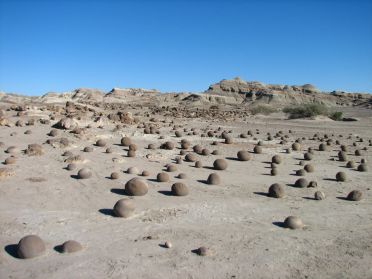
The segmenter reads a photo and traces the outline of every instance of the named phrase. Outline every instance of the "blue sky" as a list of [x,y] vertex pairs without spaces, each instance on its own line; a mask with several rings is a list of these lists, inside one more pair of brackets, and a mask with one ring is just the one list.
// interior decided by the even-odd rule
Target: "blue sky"
[[66,91],[81,87],[97,88],[107,91],[114,87],[131,87],[154,88],[164,91],[177,91],[200,92],[206,90],[209,85],[225,78],[241,77],[246,80],[258,80],[266,83],[287,84],[298,84],[311,83],[323,90],[338,89],[355,92],[372,92],[372,1],[366,0],[303,0],[203,1],[189,0],[137,1],[101,0],[54,0],[0,0],[0,91],[37,95],[52,91]]

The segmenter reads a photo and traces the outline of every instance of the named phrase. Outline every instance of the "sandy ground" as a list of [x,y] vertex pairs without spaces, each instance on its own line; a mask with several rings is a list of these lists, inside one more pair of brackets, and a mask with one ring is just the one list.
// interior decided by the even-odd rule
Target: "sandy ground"
[[[18,154],[16,164],[9,166],[16,174],[0,181],[0,278],[240,278],[372,278],[372,158],[370,150],[364,151],[363,156],[354,156],[356,136],[363,136],[364,142],[357,143],[359,147],[368,146],[368,140],[372,138],[372,114],[369,110],[358,122],[340,122],[317,120],[284,120],[282,116],[256,117],[247,122],[225,123],[207,123],[202,120],[179,120],[187,128],[221,127],[233,131],[234,144],[213,146],[211,141],[222,139],[196,136],[183,136],[193,144],[200,144],[212,150],[219,149],[222,155],[198,156],[205,168],[196,168],[188,162],[177,165],[178,171],[171,173],[171,183],[156,183],[156,174],[163,170],[165,164],[173,162],[180,150],[149,150],[145,148],[150,142],[159,145],[167,140],[180,142],[167,127],[160,130],[166,139],[159,140],[157,135],[143,135],[142,129],[128,127],[113,133],[114,125],[107,125],[104,129],[92,128],[86,140],[79,140],[67,131],[59,131],[74,144],[64,150],[43,144],[45,155],[30,157],[22,153]],[[150,188],[147,196],[133,197],[136,207],[134,216],[127,219],[111,216],[111,210],[116,201],[126,196],[122,190],[126,182],[135,175],[125,174],[125,170],[132,166],[150,171],[151,175],[147,179]],[[328,152],[316,151],[320,142],[306,139],[302,145],[303,151],[287,154],[283,151],[298,137],[312,137],[314,133],[332,135],[349,147],[349,158],[359,163],[362,157],[367,160],[369,171],[364,173],[344,167],[346,163],[331,159],[338,155],[339,146],[333,144]],[[29,143],[44,143],[51,126],[37,123],[34,127],[0,127],[0,141],[6,144],[0,150],[0,162],[10,156],[3,151],[14,145],[23,150]],[[278,144],[279,140],[265,141],[263,154],[252,154],[252,160],[245,162],[234,160],[238,150],[252,150],[257,140],[238,138],[239,133],[260,129],[260,134],[254,135],[259,139],[264,139],[268,131],[273,135],[281,129],[291,139],[286,146]],[[45,241],[47,248],[46,254],[38,258],[23,260],[15,257],[14,246],[24,235],[37,234]],[[298,178],[293,172],[301,168],[299,164],[307,147],[315,147],[315,157],[311,162],[316,168],[315,172],[306,174],[305,179],[318,181],[318,188],[296,188],[291,186]],[[77,166],[79,170],[83,165],[92,168],[93,177],[83,180],[74,178],[78,170],[68,171],[62,154],[66,149],[83,156],[87,160]],[[61,254],[54,248],[68,239],[78,240],[84,247],[82,251],[72,254]],[[122,135],[130,136],[139,147],[136,158],[126,158],[126,148],[119,145]],[[294,230],[283,228],[281,223],[289,215],[299,216],[306,225],[304,229]],[[264,196],[270,185],[277,182],[284,184],[286,196],[280,200]],[[173,183],[182,180],[189,188],[190,194],[184,197],[166,195]],[[278,176],[270,176],[270,160],[275,153],[283,157]],[[363,191],[363,199],[357,203],[341,199],[354,189]],[[225,171],[212,171],[213,161],[218,158],[227,158],[229,166]],[[114,149],[114,153],[106,154],[104,149],[93,145],[98,138],[105,138]],[[218,172],[222,180],[221,185],[214,186],[203,183],[211,172]],[[211,254],[203,257],[191,252],[202,245],[211,249]],[[345,171],[348,177],[346,183],[333,180],[338,171]],[[313,195],[316,190],[322,190],[328,198],[321,201],[314,200]],[[114,171],[120,171],[120,179],[112,180],[107,177]],[[95,150],[90,153],[82,152],[84,146],[92,146]],[[161,246],[167,240],[174,245],[169,250]],[[187,174],[187,178],[181,180],[175,177],[181,172]],[[23,133],[31,128],[31,136]],[[151,153],[151,161],[145,157]],[[15,130],[18,135],[10,136]],[[294,134],[288,134],[290,128]]]

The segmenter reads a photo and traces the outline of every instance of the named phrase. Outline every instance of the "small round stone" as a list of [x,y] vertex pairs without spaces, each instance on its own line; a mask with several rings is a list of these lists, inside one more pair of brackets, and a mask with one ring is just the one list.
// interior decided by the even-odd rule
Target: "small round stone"
[[304,226],[302,221],[299,217],[295,216],[290,216],[286,218],[284,222],[284,226],[287,228],[294,229],[300,229]]
[[172,248],[172,246],[173,246],[171,242],[167,241],[164,243],[164,247],[168,248]]
[[308,182],[305,178],[301,178],[297,180],[296,179],[295,186],[300,188],[304,188],[308,187],[309,183]]
[[345,172],[338,172],[336,175],[336,180],[340,182],[343,182],[347,180],[347,177]]
[[141,196],[145,195],[148,191],[148,185],[146,181],[140,178],[136,177],[137,178],[133,178],[126,183],[125,186],[125,191],[128,195],[137,196]]
[[114,206],[113,210],[114,214],[118,217],[127,218],[134,214],[133,213],[135,209],[135,207],[134,202],[130,199],[125,198],[118,200]]
[[282,160],[281,156],[277,155],[276,155],[272,157],[272,162],[276,164],[281,164]]
[[163,172],[159,173],[158,173],[157,177],[157,181],[160,182],[168,182],[170,179],[169,175],[167,173]]
[[198,168],[202,168],[203,166],[202,162],[200,161],[196,161],[195,163],[195,167]]
[[208,176],[207,180],[207,184],[212,185],[217,185],[221,183],[221,180],[218,174],[216,173],[212,173]]
[[173,164],[170,164],[168,165],[166,170],[168,171],[166,172],[173,172],[177,171],[177,166]]
[[103,147],[104,147],[108,144],[107,143],[104,139],[100,139],[96,141],[96,146]]
[[209,249],[207,247],[201,246],[203,247],[199,247],[196,251],[196,253],[200,256],[208,256],[209,254]]
[[278,183],[274,183],[276,184],[273,184],[269,187],[268,194],[269,197],[278,198],[282,198],[284,195],[284,189],[282,185]]
[[367,172],[368,170],[368,169],[367,165],[362,163],[363,164],[358,165],[358,166],[357,170],[361,172]]
[[72,171],[70,170],[75,170],[77,167],[78,166],[74,163],[69,163],[66,168],[67,170]]
[[306,171],[304,169],[300,169],[296,171],[296,175],[299,176],[305,176],[306,175]]
[[304,170],[309,173],[315,172],[314,171],[315,169],[313,165],[311,164],[307,164],[304,166]]
[[150,172],[146,170],[143,170],[142,175],[142,176],[146,177],[150,175]]
[[73,240],[69,240],[65,242],[61,245],[61,252],[64,253],[74,253],[82,250],[83,249],[82,245],[78,242]]
[[88,168],[83,168],[79,170],[78,173],[78,178],[81,179],[87,179],[91,177],[92,175],[92,173],[90,169]]
[[354,190],[350,192],[347,196],[347,200],[354,201],[360,201],[362,198],[362,192],[358,190]]
[[112,172],[110,176],[110,178],[114,180],[119,179],[120,176],[118,172]]
[[128,137],[123,137],[121,140],[121,145],[124,146],[129,146],[131,143],[131,139]]
[[237,156],[240,161],[249,161],[251,158],[251,156],[249,152],[244,150],[240,150],[242,151],[238,151]]
[[129,167],[126,172],[129,174],[137,174],[135,175],[139,174],[139,171],[137,167]]
[[178,182],[176,183],[174,183],[171,188],[171,191],[174,196],[184,196],[188,195],[189,191],[187,187],[184,183]]
[[222,159],[216,159],[213,164],[214,168],[214,169],[219,170],[224,170],[226,169],[228,165],[226,160]]
[[317,200],[323,200],[325,199],[325,195],[324,192],[320,191],[316,191],[314,194],[314,199]]
[[258,145],[257,144],[254,148],[254,153],[259,154],[263,153],[262,152],[262,147]]
[[46,248],[44,243],[42,239],[39,236],[35,235],[29,235],[24,237],[19,241],[19,242],[17,246],[17,253],[19,258],[26,259],[32,258],[40,256],[44,253]]

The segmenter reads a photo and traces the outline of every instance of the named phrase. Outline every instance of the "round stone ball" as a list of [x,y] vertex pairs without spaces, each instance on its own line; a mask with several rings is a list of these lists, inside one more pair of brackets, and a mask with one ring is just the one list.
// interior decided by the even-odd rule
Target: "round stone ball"
[[78,242],[74,240],[69,240],[65,242],[61,245],[61,252],[64,253],[74,253],[82,250],[83,249],[82,245]]
[[210,150],[206,148],[204,148],[201,152],[201,153],[203,156],[207,156],[211,154]]
[[302,221],[299,217],[295,216],[288,216],[284,221],[284,225],[286,228],[293,229],[300,229],[304,226]]
[[358,166],[357,170],[361,172],[367,172],[368,170],[368,168],[366,164],[362,164],[358,165]]
[[240,161],[249,161],[251,158],[251,156],[249,152],[244,150],[240,150],[242,151],[238,151],[237,156]]
[[343,182],[347,180],[347,177],[345,172],[338,172],[336,175],[336,180],[340,182]]
[[168,182],[170,179],[169,175],[167,173],[163,172],[159,173],[157,175],[157,181],[160,182]]
[[304,170],[309,173],[311,173],[315,171],[315,169],[313,165],[311,164],[307,164],[304,166]]
[[220,176],[216,173],[212,173],[208,176],[207,180],[207,184],[212,185],[219,185],[221,182]]
[[271,176],[276,176],[278,173],[278,169],[276,168],[272,168],[270,172]]
[[276,183],[274,184],[273,184],[269,187],[268,194],[269,197],[278,198],[282,198],[284,195],[284,188],[281,184],[277,183]]
[[339,161],[344,162],[348,160],[348,157],[346,152],[342,151],[341,150],[338,154]]
[[143,170],[141,175],[145,177],[149,176],[150,174],[150,172],[146,170]]
[[224,170],[226,169],[228,165],[226,160],[222,159],[216,159],[213,164],[214,168],[214,169],[219,170]]
[[184,173],[180,173],[177,177],[180,179],[186,179],[187,177],[188,176]]
[[139,171],[137,167],[129,167],[126,172],[129,174],[135,174],[135,175],[139,174]]
[[196,253],[200,256],[208,256],[210,253],[209,249],[207,247],[201,246],[203,247],[198,247],[200,248],[196,249]]
[[171,188],[171,191],[174,196],[185,196],[189,194],[189,192],[188,188],[184,183],[178,182],[176,183],[174,183]]
[[263,153],[262,152],[262,147],[258,145],[257,144],[254,148],[254,153],[259,154]]
[[101,139],[100,139],[96,141],[96,146],[103,147],[104,147],[108,144],[107,143],[105,140]]
[[305,178],[301,178],[297,180],[296,179],[295,186],[295,187],[304,188],[308,187],[309,183],[308,182]]
[[327,151],[328,147],[327,148],[327,144],[323,143],[322,142],[319,146],[319,151]]
[[113,153],[113,148],[111,147],[109,147],[104,151],[109,154],[112,153]]
[[194,162],[198,159],[197,158],[194,154],[190,153],[188,153],[187,155],[186,153],[185,160],[188,162]]
[[307,187],[312,188],[316,188],[318,185],[316,181],[310,181]]
[[20,240],[17,246],[17,254],[19,258],[23,259],[27,259],[36,257],[40,256],[45,253],[46,248],[44,243],[42,239],[39,236],[35,235],[27,235]]
[[124,146],[129,146],[131,143],[131,139],[128,137],[123,137],[121,140],[121,145]]
[[355,168],[356,167],[356,163],[355,162],[351,160],[352,161],[348,161],[346,165],[347,168]]
[[296,171],[296,175],[299,176],[305,176],[306,175],[306,171],[304,169],[300,169]]
[[92,175],[92,173],[90,169],[88,168],[83,168],[79,170],[77,175],[79,179],[87,179],[91,177]]
[[225,138],[225,144],[232,144],[233,142],[233,141],[232,137],[228,136]]
[[212,154],[215,155],[219,155],[222,153],[218,150],[213,150]]
[[308,161],[312,160],[313,158],[313,154],[312,154],[308,152],[304,154],[304,159]]
[[168,141],[166,142],[161,146],[165,149],[168,150],[173,150],[175,148],[175,144],[172,142]]
[[75,170],[77,167],[78,166],[74,163],[69,163],[66,168],[67,170],[72,171],[70,170]]
[[5,165],[15,164],[16,162],[16,158],[14,157],[9,157],[5,159],[4,162]]
[[279,164],[283,161],[282,160],[281,156],[277,155],[274,155],[272,158],[272,163]]
[[195,164],[195,168],[202,168],[203,166],[202,162],[200,161],[196,161]]
[[173,164],[168,164],[167,169],[166,168],[167,172],[173,172],[177,171],[177,166]]
[[126,183],[125,186],[125,191],[128,195],[135,196],[141,196],[145,195],[148,191],[148,185],[146,181],[140,178],[136,177],[137,178],[133,178]]
[[118,200],[115,204],[113,208],[113,213],[114,211],[115,216],[120,217],[127,218],[134,214],[133,213],[135,209],[135,205],[133,201],[133,200],[125,198]]
[[128,146],[128,149],[133,151],[137,151],[138,148],[136,144],[132,143]]
[[89,146],[86,147],[82,150],[85,152],[93,152],[93,148]]
[[347,200],[354,201],[360,201],[362,198],[362,192],[358,190],[354,190],[350,192],[347,196]]
[[301,147],[302,146],[298,143],[296,142],[292,144],[292,149],[295,151],[300,151]]
[[112,172],[110,176],[110,177],[112,180],[119,179],[120,176],[118,172]]
[[136,151],[132,150],[128,150],[127,155],[127,156],[132,158],[136,156]]
[[148,149],[153,150],[157,149],[156,148],[156,145],[154,144],[148,144]]
[[325,199],[325,195],[324,192],[320,191],[316,191],[314,194],[314,199],[317,200],[323,200]]
[[198,145],[194,145],[196,146],[193,146],[193,150],[194,152],[199,154],[200,153],[201,153],[203,149],[202,146]]

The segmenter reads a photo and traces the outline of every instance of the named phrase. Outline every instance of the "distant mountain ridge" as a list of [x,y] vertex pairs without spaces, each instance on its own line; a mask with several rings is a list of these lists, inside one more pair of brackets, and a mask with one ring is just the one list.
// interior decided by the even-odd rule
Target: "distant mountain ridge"
[[32,97],[15,94],[0,93],[0,101],[10,103],[18,103],[25,100],[33,102],[48,103],[59,103],[69,101],[81,103],[135,103],[139,101],[161,106],[165,105],[170,106],[184,105],[191,106],[224,105],[232,105],[245,104],[249,105],[266,104],[271,104],[277,106],[285,106],[290,104],[313,103],[321,103],[332,106],[357,106],[372,107],[372,95],[359,93],[349,93],[341,91],[322,92],[314,86],[310,84],[298,85],[284,85],[266,84],[255,81],[245,81],[239,78],[228,80],[224,79],[217,83],[210,85],[206,91],[199,93],[163,93],[155,89],[129,88],[114,88],[107,93],[98,89],[86,88],[79,88],[72,91],[60,93],[52,92],[47,93],[39,97]]

